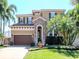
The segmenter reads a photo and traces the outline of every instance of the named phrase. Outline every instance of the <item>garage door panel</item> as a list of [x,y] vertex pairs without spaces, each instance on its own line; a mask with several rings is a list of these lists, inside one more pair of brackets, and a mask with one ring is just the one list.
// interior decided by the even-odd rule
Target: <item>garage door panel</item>
[[32,36],[30,35],[15,35],[14,38],[14,44],[17,45],[28,45],[32,43],[33,41]]

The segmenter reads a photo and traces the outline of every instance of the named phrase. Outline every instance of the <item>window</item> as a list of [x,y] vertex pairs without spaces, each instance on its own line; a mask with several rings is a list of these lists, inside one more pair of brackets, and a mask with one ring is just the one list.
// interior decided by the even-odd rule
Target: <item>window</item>
[[28,17],[28,24],[32,24],[32,17]]
[[19,16],[19,23],[22,24],[24,23],[23,18],[20,18]]
[[55,16],[55,12],[51,12],[51,18]]
[[57,13],[54,14],[57,15]]
[[39,14],[39,12],[36,12],[35,15],[38,16]]
[[39,12],[35,12],[34,15],[36,16],[40,16],[41,13]]
[[18,23],[20,23],[20,17],[18,17]]
[[25,25],[25,17],[23,17],[23,22]]
[[49,19],[55,16],[55,12],[50,12],[49,15]]

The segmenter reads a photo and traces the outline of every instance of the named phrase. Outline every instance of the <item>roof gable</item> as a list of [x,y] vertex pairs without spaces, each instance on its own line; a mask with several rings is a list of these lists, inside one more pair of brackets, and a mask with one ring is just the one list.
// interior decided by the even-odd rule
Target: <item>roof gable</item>
[[46,19],[42,17],[39,17],[35,19],[34,18],[33,22],[40,19],[44,21],[46,21]]

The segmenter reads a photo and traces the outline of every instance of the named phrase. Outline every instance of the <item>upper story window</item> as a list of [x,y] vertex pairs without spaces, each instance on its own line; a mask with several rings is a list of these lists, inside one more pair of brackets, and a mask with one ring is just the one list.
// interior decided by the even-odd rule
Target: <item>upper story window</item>
[[32,17],[28,17],[28,24],[32,24]]
[[55,16],[55,12],[51,12],[51,18]]
[[21,24],[25,23],[24,22],[22,17],[19,17],[18,19],[18,23]]
[[49,19],[55,16],[57,14],[54,12],[50,12],[49,15]]
[[39,14],[39,12],[36,12],[35,15],[38,16]]
[[54,14],[57,15],[57,13]]
[[18,17],[18,23],[20,23],[20,17]]
[[25,25],[25,17],[23,17],[23,22]]
[[33,15],[38,16],[40,16],[40,12],[34,12]]

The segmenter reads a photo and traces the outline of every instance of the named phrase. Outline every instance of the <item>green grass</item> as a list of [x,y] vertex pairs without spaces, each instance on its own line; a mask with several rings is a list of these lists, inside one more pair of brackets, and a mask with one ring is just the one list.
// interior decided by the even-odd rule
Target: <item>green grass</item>
[[24,59],[79,59],[79,50],[71,50],[57,49],[49,49],[45,48],[47,49],[39,49],[41,50],[37,49],[32,51],[27,52],[29,53],[25,55]]
[[0,46],[0,48],[4,48],[4,46]]

